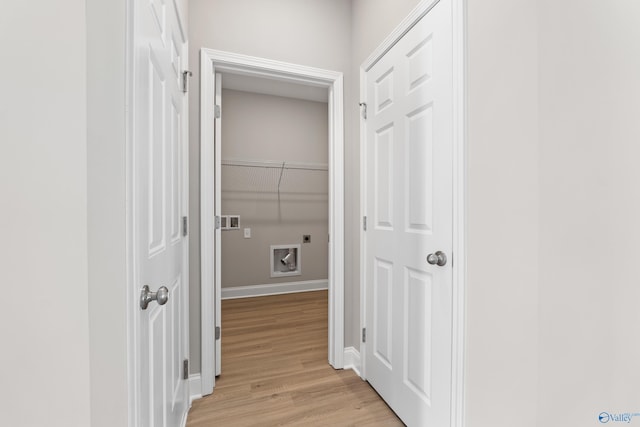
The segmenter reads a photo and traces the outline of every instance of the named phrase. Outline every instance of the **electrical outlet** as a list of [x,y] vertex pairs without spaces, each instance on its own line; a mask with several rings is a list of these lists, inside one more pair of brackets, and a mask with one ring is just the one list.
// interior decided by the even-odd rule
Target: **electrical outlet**
[[251,229],[249,228],[244,228],[244,238],[249,239],[247,238],[251,238]]
[[303,243],[310,243],[311,240],[311,236],[309,235],[303,235]]

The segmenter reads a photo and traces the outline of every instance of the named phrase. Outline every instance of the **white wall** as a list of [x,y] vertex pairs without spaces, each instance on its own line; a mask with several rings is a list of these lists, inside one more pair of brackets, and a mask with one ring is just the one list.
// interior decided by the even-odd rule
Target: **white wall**
[[87,103],[88,219],[89,301],[91,392],[91,427],[127,426],[128,402],[127,351],[127,257],[126,152],[126,64],[125,59],[126,37],[126,2],[91,0],[86,2],[87,12]]
[[[554,2],[543,0],[539,8],[540,60],[540,366],[539,412],[546,425],[562,427],[601,425],[597,418],[600,412],[640,412],[638,385],[640,381],[640,274],[638,259],[640,252],[640,169],[638,162],[640,155],[640,2],[628,0],[599,1],[591,0]],[[631,425],[640,421],[635,417]]]
[[599,425],[599,412],[637,412],[640,350],[640,323],[637,255],[640,251],[640,199],[637,195],[640,125],[636,117],[640,107],[640,31],[638,25],[640,7],[636,2],[620,0],[604,4],[593,0],[556,2],[513,1],[469,2],[469,237],[467,347],[467,426],[545,425],[563,427]]
[[[420,2],[420,0],[352,0],[352,18],[353,32],[352,36],[353,64],[357,69],[364,61],[400,23]],[[354,83],[359,85],[359,74],[356,74]]]
[[[89,327],[87,279],[87,240],[86,59],[85,4],[84,0],[36,1],[28,2],[4,2],[0,22],[3,72],[0,81],[0,136],[0,192],[4,204],[0,215],[2,290],[2,308],[0,312],[0,336],[3,342],[0,357],[0,415],[4,426],[68,426],[86,427],[90,422],[89,383]],[[64,26],[56,17],[64,16]]]
[[[189,5],[190,70],[194,71],[191,88],[192,94],[199,94],[199,48],[204,47],[261,57],[345,73],[345,81],[350,75],[350,1],[343,0],[190,0]],[[190,253],[190,343],[192,362],[192,372],[200,372],[200,316],[199,207],[199,96],[190,95],[190,214],[191,218]],[[347,209],[353,211],[358,201],[347,199]],[[350,88],[345,87],[345,97],[349,97]],[[353,244],[347,238],[346,245]],[[348,288],[354,284],[345,283]]]
[[538,219],[539,197],[538,166],[538,78],[537,38],[538,29],[537,0],[468,0],[468,219],[466,354],[466,418],[468,427],[537,426],[536,408],[538,373]]

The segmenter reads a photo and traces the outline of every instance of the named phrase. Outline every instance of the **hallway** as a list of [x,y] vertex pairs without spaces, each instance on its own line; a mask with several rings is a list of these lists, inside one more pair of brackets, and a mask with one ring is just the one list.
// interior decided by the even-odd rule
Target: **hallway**
[[220,426],[325,425],[338,426],[403,426],[401,422],[369,385],[350,370],[333,370],[327,362],[327,291],[319,291],[257,298],[226,300],[222,302],[222,375],[217,378],[214,394],[194,402],[188,417],[187,427]]

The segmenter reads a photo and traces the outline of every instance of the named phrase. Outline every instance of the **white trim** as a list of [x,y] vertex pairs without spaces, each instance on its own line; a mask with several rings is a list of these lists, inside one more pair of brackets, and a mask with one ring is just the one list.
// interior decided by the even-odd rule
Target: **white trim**
[[215,73],[224,72],[261,77],[327,88],[329,93],[329,232],[331,236],[329,246],[329,352],[328,356],[329,362],[336,369],[343,368],[344,346],[344,131],[343,106],[343,73],[209,49],[200,49],[200,99],[201,213],[201,331],[202,366],[201,370],[203,395],[211,394],[215,383],[214,370],[214,290],[219,277],[213,268],[215,238],[214,217],[214,197],[215,193],[214,170],[214,131],[213,127]]
[[[190,112],[189,107],[189,99],[188,95],[183,95],[182,136],[182,191],[183,197],[181,210],[182,216],[187,218],[187,228],[190,220],[189,201],[189,175],[189,116]],[[182,351],[183,353],[183,359],[190,359],[190,328],[189,324],[190,314],[190,289],[189,250],[191,237],[187,230],[186,236],[183,236],[183,288],[184,286],[183,294],[184,300],[181,301],[185,316],[186,321],[182,327],[184,338]],[[189,46],[187,34],[183,32],[182,22],[183,16],[178,13],[184,42],[182,58],[181,70],[187,70],[189,62]],[[189,410],[192,400],[189,396],[189,404],[184,414],[181,426],[185,427],[187,422]],[[187,387],[191,386],[189,378],[183,386]],[[191,388],[187,388],[187,396],[191,395]]]
[[357,375],[364,379],[361,373],[361,360],[360,353],[353,347],[348,347],[344,349],[344,369],[350,369],[354,371]]
[[205,58],[214,63],[216,72],[226,72],[234,74],[242,74],[256,77],[260,77],[319,87],[329,88],[342,78],[342,73],[338,72],[289,63],[257,57],[211,49],[202,48],[201,51]]
[[329,331],[328,348],[328,361],[336,369],[343,369],[344,333],[344,223],[345,218],[344,197],[344,129],[343,96],[343,73],[335,73],[335,79],[329,86],[329,182],[329,282],[328,327]]
[[231,287],[223,287],[221,296],[222,300],[247,298],[295,293],[328,290],[328,280],[312,280],[306,281],[266,284]]
[[[366,285],[365,281],[366,269],[366,237],[363,223],[359,224],[360,254],[360,276],[359,280],[360,292],[360,327],[357,334],[359,342],[361,361],[360,367],[361,377],[366,380],[366,344],[361,341],[361,331],[366,325]],[[360,217],[360,221],[364,221],[364,217],[367,213],[366,208],[367,204],[366,189],[366,153],[365,149],[366,137],[366,122],[360,114],[360,121]],[[366,72],[361,65],[360,72],[360,98],[361,102],[365,102],[366,98],[366,87],[365,83]]]
[[189,411],[187,409],[183,415],[182,419],[180,423],[180,427],[186,427],[188,419],[188,415]]
[[[453,265],[452,356],[451,427],[461,427],[465,425],[464,413],[465,405],[464,393],[465,355],[465,321],[466,317],[465,304],[466,278],[466,212],[467,176],[466,168],[467,138],[467,92],[466,88],[467,62],[466,0],[451,0],[453,9],[453,142],[454,146],[453,173],[453,254],[455,261]],[[362,101],[366,101],[365,74],[424,16],[441,0],[422,0],[364,62],[360,68],[360,96]],[[361,328],[366,327],[365,244],[365,237],[361,227],[360,238],[360,301],[361,307],[360,324]],[[365,145],[366,135],[365,122],[361,119],[360,130],[360,156],[361,172],[360,180],[361,202],[360,210],[361,216],[366,215]],[[360,343],[361,377],[366,380],[366,370],[365,355],[367,348],[366,343]]]
[[126,164],[126,204],[127,208],[126,217],[126,230],[127,296],[126,300],[127,308],[127,335],[128,357],[127,363],[128,385],[128,427],[134,427],[138,425],[140,410],[140,393],[138,381],[139,375],[139,331],[140,327],[139,314],[139,307],[137,303],[139,296],[134,293],[135,273],[138,269],[135,248],[133,199],[134,195],[134,170],[133,166],[134,154],[134,128],[135,118],[134,114],[135,108],[134,102],[135,78],[135,39],[134,34],[135,4],[134,0],[126,0],[126,22],[127,30],[125,35],[126,43],[125,48],[126,62],[125,79],[127,108],[125,108],[126,112],[125,136]]
[[203,397],[202,390],[202,383],[200,374],[191,374],[188,379],[189,393],[189,407],[193,406],[192,405],[193,401],[197,400]]
[[[211,141],[214,134],[214,120],[202,120],[203,111],[214,111],[214,94],[215,83],[213,78],[202,78],[202,76],[213,76],[213,64],[201,50],[200,57],[200,86],[201,90],[200,101],[200,133],[201,137],[200,150],[201,165],[200,172],[201,191],[200,202],[200,237],[201,259],[201,356],[202,394],[206,395],[212,392],[214,385],[214,371],[215,367],[213,361],[215,348],[214,343],[214,314],[213,308],[215,303],[214,296],[214,270],[212,261],[214,252],[214,236],[215,232],[214,215],[214,201],[213,192],[214,172],[213,168],[214,148],[213,144],[202,144],[204,134]],[[202,261],[207,253],[207,263]],[[208,197],[201,196],[206,192]]]
[[[213,204],[214,208],[213,215],[221,217],[222,213],[221,202],[221,178],[222,168],[221,164],[222,148],[220,143],[222,135],[222,123],[221,114],[208,115],[209,118],[216,117],[212,121],[214,124],[214,133],[212,141],[219,141],[214,143],[214,169],[213,173],[214,177],[214,202]],[[222,229],[214,230],[214,258],[212,258],[214,271],[214,325],[221,328],[221,300],[219,297],[221,294],[221,269]],[[214,71],[214,104],[216,109],[222,109],[222,74]],[[214,376],[219,376],[221,373],[221,342],[218,338],[214,343]],[[207,262],[207,258],[201,258],[201,264],[203,259]],[[215,386],[215,377],[213,381]]]
[[453,26],[452,38],[453,46],[453,197],[453,253],[455,260],[453,267],[452,288],[453,292],[452,311],[452,378],[451,401],[451,427],[461,427],[465,426],[465,340],[466,306],[467,230],[467,128],[467,39],[466,0],[452,0]]

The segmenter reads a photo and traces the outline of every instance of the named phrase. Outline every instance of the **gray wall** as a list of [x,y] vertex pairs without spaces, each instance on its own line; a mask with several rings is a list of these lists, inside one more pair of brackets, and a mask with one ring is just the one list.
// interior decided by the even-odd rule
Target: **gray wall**
[[[190,69],[194,71],[191,90],[193,94],[199,94],[199,48],[205,47],[316,67],[345,73],[345,78],[350,79],[350,66],[351,8],[349,0],[245,0],[240,2],[236,0],[190,0],[189,8]],[[190,213],[191,217],[190,250],[190,348],[193,365],[192,372],[200,372],[200,314],[199,209],[199,111],[199,96],[191,95],[190,100]],[[347,198],[347,210],[356,209],[358,200]],[[352,88],[344,87],[348,100]],[[347,236],[347,245],[357,244]],[[350,323],[349,328],[358,327]],[[346,141],[347,146],[354,141]],[[354,283],[347,283],[348,288]]]
[[[0,103],[0,194],[4,203],[0,215],[2,291],[2,308],[0,312],[0,335],[3,341],[0,357],[0,411],[3,425],[22,426],[66,426],[83,427],[90,424],[89,315],[87,308],[87,202],[86,31],[85,0],[39,1],[30,2],[4,2],[0,22],[3,67],[0,89],[2,96]],[[64,16],[63,24],[56,17]]]
[[[281,170],[222,166],[222,214],[241,214],[241,229],[222,231],[222,287],[328,279],[328,249],[327,245],[328,225],[328,171],[284,170],[279,200],[277,190]],[[328,159],[328,105],[324,103],[223,89],[222,100],[224,119],[222,130],[222,159],[278,160],[278,161],[326,164]],[[270,245],[301,244],[302,275],[270,278]],[[251,239],[244,239],[243,228],[251,228]],[[302,244],[302,234],[311,234],[311,242]]]

